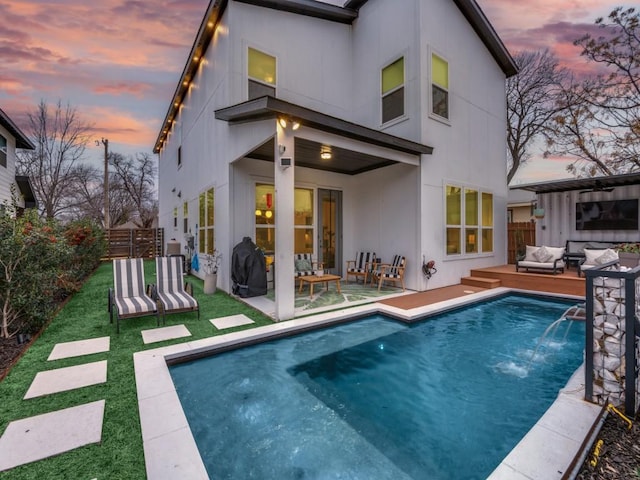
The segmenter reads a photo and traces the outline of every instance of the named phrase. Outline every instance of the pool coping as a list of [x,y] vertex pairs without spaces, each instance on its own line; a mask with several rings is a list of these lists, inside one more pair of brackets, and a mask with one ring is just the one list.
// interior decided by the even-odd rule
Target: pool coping
[[[169,371],[169,365],[185,358],[190,359],[242,346],[348,321],[374,314],[382,314],[407,322],[453,309],[478,301],[510,293],[523,293],[541,296],[540,292],[501,287],[408,310],[375,303],[347,308],[240,331],[133,353],[135,376],[147,478],[151,480],[172,478],[193,479],[209,479],[208,475],[180,402]],[[584,366],[580,366],[572,376],[553,404],[494,471],[489,478],[493,480],[549,479],[562,478],[568,474],[598,419],[603,407],[584,401]],[[542,296],[583,300],[579,297],[543,293]]]

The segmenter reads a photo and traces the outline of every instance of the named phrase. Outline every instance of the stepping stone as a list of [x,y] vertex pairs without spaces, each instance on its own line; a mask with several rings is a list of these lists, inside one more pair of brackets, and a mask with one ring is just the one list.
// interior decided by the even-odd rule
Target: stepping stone
[[107,379],[107,360],[74,366],[39,372],[36,376],[24,397],[24,399],[32,398],[54,393],[71,390],[87,386],[105,383]]
[[101,337],[99,338],[61,343],[55,345],[48,359],[49,361],[86,355],[97,353],[106,352],[110,350],[110,337]]
[[183,325],[178,325],[166,327],[156,328],[142,331],[143,343],[146,344],[191,336],[190,331]]
[[254,323],[255,322],[242,313],[237,315],[228,316],[209,320],[216,328],[220,330]]
[[105,400],[102,400],[82,405],[10,422],[0,440],[0,471],[4,471],[18,466],[53,456],[87,445],[100,442],[104,414]]

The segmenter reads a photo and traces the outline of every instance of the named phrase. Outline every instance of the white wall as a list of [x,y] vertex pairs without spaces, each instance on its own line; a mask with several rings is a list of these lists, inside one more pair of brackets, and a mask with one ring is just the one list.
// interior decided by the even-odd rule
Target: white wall
[[634,199],[640,198],[640,185],[616,187],[612,192],[595,192],[581,194],[577,191],[542,194],[538,195],[538,207],[545,209],[545,218],[536,221],[536,240],[539,245],[560,246],[565,246],[567,240],[618,241],[622,242],[633,241],[640,241],[640,232],[636,230],[606,230],[580,231],[576,230],[575,206],[577,202]]
[[[7,141],[7,166],[5,167],[0,166],[0,204],[11,205],[11,185],[15,183],[15,139],[4,127],[0,126],[0,133]],[[18,190],[16,193],[19,194]]]

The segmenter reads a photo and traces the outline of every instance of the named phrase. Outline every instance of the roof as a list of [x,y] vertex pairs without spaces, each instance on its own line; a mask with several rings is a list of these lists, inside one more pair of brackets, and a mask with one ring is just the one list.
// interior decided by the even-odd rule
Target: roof
[[15,179],[17,185],[24,199],[25,203],[25,208],[33,208],[37,207],[37,200],[33,189],[30,181],[30,177],[26,176],[16,176]]
[[432,154],[433,148],[429,146],[389,134],[325,114],[269,96],[264,96],[259,98],[221,109],[215,111],[215,118],[235,124],[270,119],[275,119],[281,116],[297,121],[304,126],[362,141],[375,145],[415,155]]
[[539,194],[544,193],[574,191],[577,190],[589,190],[594,189],[594,191],[606,188],[629,185],[635,185],[640,184],[640,173],[595,177],[567,179],[556,181],[552,181],[528,184],[515,185],[510,187],[510,191],[515,189],[525,190]]
[[16,148],[34,150],[35,146],[29,139],[9,117],[1,108],[0,111],[0,123],[4,128],[8,130],[11,135],[15,137],[16,143]]
[[[190,83],[197,73],[200,58],[204,55],[210,44],[217,26],[228,4],[228,0],[211,0],[206,11],[179,81],[154,146],[154,153],[158,153],[176,116]],[[235,0],[245,3],[346,24],[351,24],[357,19],[359,9],[365,5],[368,0],[348,0],[343,7],[328,4],[312,0]],[[475,0],[453,0],[498,64],[507,77],[515,75],[518,70],[515,62]]]

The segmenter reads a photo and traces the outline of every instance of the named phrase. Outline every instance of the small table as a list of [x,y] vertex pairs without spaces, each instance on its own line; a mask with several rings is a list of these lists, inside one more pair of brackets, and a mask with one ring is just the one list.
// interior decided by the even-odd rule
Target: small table
[[299,293],[302,293],[303,283],[308,283],[310,288],[310,299],[314,298],[313,295],[314,284],[319,283],[325,283],[326,290],[328,290],[328,282],[332,281],[336,281],[336,288],[338,293],[341,293],[340,284],[341,277],[337,275],[329,274],[319,276],[317,275],[310,275],[299,277],[300,282],[299,289]]

